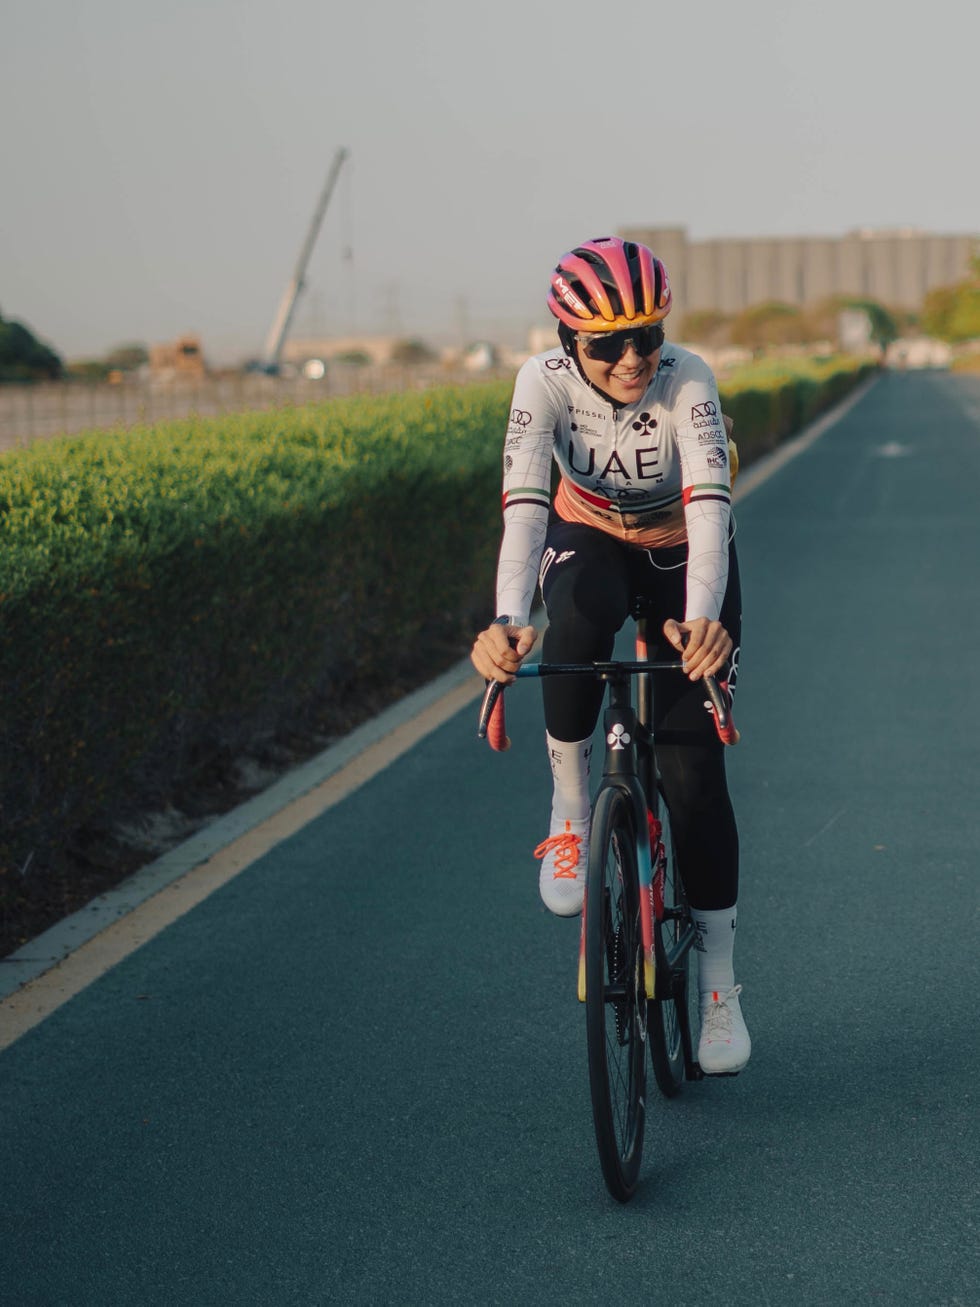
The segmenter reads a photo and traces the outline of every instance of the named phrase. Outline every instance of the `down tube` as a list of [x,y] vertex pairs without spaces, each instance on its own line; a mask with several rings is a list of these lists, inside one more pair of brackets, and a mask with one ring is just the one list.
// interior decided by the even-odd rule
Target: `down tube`
[[644,956],[644,985],[647,999],[652,999],[656,992],[656,969],[653,935],[653,875],[652,852],[646,800],[642,786],[637,778],[626,776],[618,779],[617,784],[629,792],[635,816],[637,862],[642,939]]

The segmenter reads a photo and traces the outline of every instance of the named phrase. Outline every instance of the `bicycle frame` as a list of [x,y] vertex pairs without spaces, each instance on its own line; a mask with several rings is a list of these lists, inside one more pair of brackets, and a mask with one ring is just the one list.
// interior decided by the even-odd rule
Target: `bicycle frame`
[[[703,1072],[695,1059],[688,1003],[688,955],[695,942],[696,930],[668,835],[669,811],[661,803],[653,714],[653,673],[683,669],[681,661],[651,662],[647,656],[647,614],[634,608],[637,660],[583,664],[521,664],[517,677],[569,674],[597,677],[605,686],[603,770],[591,811],[591,840],[583,890],[577,986],[579,1000],[584,1003],[592,1115],[600,1164],[607,1189],[618,1202],[628,1202],[635,1192],[642,1159],[646,1109],[647,1053],[662,1095],[673,1098],[685,1080],[702,1080]],[[500,682],[490,681],[480,711],[478,735],[499,750],[508,748]],[[732,744],[738,740],[727,695],[711,677],[702,681],[721,741]],[[637,676],[636,707],[633,700],[632,679]]]
[[[633,812],[639,890],[641,938],[644,958],[644,988],[647,1001],[674,999],[683,985],[680,966],[693,946],[696,932],[688,911],[682,906],[664,904],[664,888],[666,864],[652,716],[653,707],[652,672],[684,669],[681,661],[651,661],[647,658],[646,617],[636,616],[636,661],[621,660],[588,664],[523,664],[516,673],[518,678],[568,674],[590,674],[605,682],[609,690],[602,718],[606,745],[603,771],[596,798],[604,787],[615,786],[626,795]],[[719,737],[726,743],[734,743],[738,738],[726,698],[713,677],[706,677],[703,684],[713,707]],[[702,1073],[694,1058],[690,1025],[685,1003],[676,1004],[687,1079],[701,1079]],[[585,940],[588,906],[587,897],[582,910],[577,987],[578,1001],[586,1002]],[[501,688],[497,682],[491,682],[483,699],[478,736],[484,737]],[[653,923],[666,920],[683,921],[683,929],[670,948],[665,948]],[[508,748],[501,722],[499,748]],[[633,702],[632,678],[637,677],[636,707]]]
[[[651,807],[652,791],[641,781],[641,767],[651,778],[654,774],[652,736],[647,725],[640,720],[632,704],[631,683],[633,672],[624,669],[605,673],[600,677],[608,684],[608,701],[602,717],[606,750],[600,788],[613,784],[627,795],[633,810],[640,897],[642,939],[644,955],[644,982],[647,999],[656,997],[656,960],[653,936],[653,902],[654,854],[651,842],[656,814]],[[585,1002],[585,934],[586,904],[583,908],[578,987],[579,1000]]]

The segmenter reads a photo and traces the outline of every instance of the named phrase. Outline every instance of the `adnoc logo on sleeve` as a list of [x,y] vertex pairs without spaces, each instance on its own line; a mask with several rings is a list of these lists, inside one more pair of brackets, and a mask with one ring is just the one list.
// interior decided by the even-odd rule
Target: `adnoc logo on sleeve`
[[712,401],[706,401],[706,402],[692,406],[691,413],[692,419],[717,416],[717,405]]

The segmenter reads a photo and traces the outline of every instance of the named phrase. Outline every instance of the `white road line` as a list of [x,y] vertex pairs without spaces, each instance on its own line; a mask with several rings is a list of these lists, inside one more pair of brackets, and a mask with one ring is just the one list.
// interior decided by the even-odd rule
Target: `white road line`
[[843,817],[848,810],[846,806],[833,814],[822,826],[803,842],[801,848],[808,848],[820,838],[834,825]]

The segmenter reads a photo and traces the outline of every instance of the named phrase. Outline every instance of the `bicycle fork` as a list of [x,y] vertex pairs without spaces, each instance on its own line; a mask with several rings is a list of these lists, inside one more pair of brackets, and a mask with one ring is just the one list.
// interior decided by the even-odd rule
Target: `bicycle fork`
[[[647,999],[652,999],[656,992],[656,963],[653,939],[654,885],[654,861],[651,843],[651,825],[646,799],[637,771],[637,733],[641,728],[630,700],[628,677],[609,676],[610,685],[609,706],[605,709],[603,721],[606,744],[605,763],[600,789],[612,785],[626,792],[633,809],[639,892],[641,935],[643,948],[644,988]],[[578,999],[584,1003],[586,994],[585,955],[586,924],[588,908],[586,888],[582,914],[578,977]]]
[[[630,700],[628,679],[611,676],[609,700],[603,719],[606,747],[604,771],[600,788],[614,784],[628,796],[633,810],[639,894],[641,937],[643,949],[644,989],[647,1001],[674,1000],[684,1057],[686,1079],[698,1080],[704,1076],[695,1058],[686,994],[679,965],[693,947],[695,927],[683,908],[665,902],[666,851],[662,838],[662,824],[648,806],[647,789],[655,784],[652,753],[653,741],[649,729],[639,720]],[[679,921],[684,929],[661,959],[657,958],[654,923],[662,921]],[[588,905],[586,892],[582,914],[578,977],[578,999],[584,1003],[586,995],[585,945]]]

